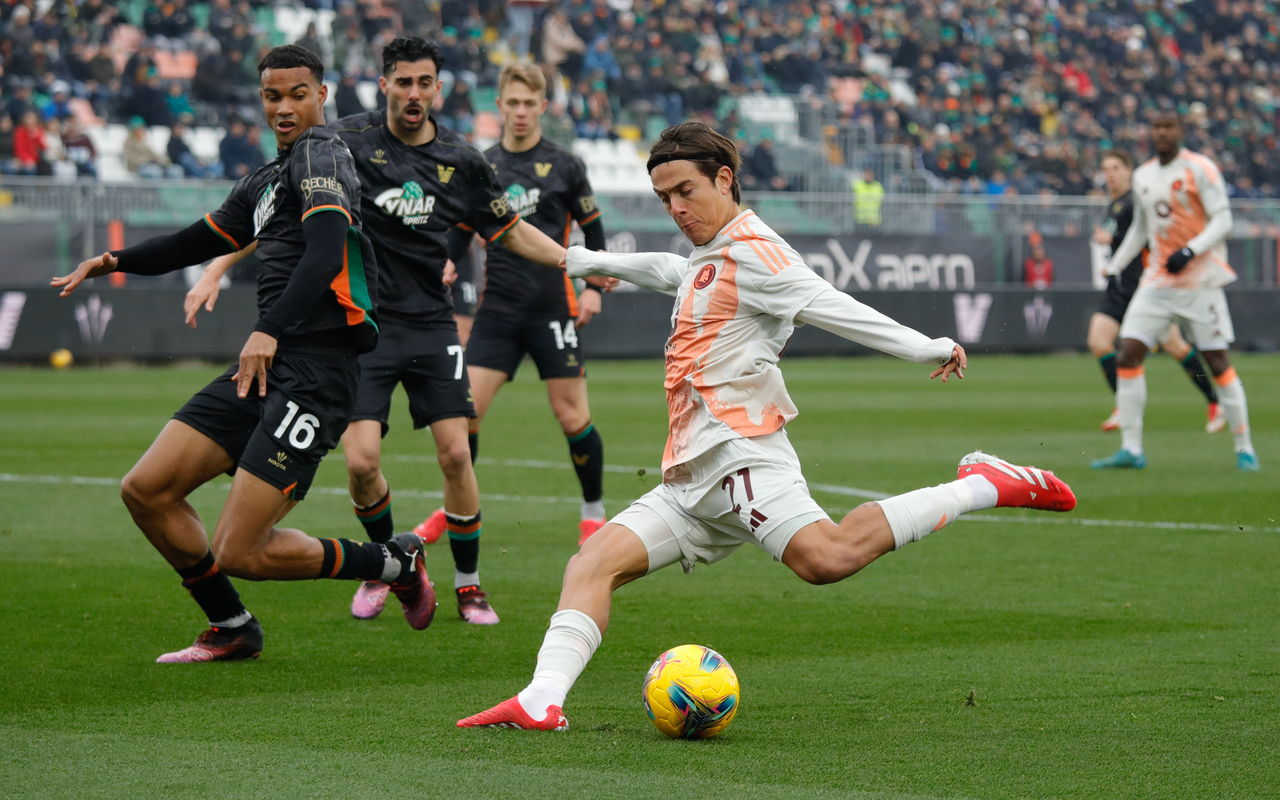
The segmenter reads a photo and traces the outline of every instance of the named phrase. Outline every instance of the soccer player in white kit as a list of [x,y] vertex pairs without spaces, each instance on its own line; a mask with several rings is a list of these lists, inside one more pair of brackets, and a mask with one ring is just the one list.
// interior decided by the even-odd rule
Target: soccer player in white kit
[[1147,465],[1143,447],[1143,419],[1147,394],[1143,365],[1146,354],[1175,322],[1187,325],[1195,346],[1201,351],[1219,388],[1219,400],[1233,435],[1238,469],[1243,472],[1259,471],[1259,462],[1251,441],[1245,392],[1226,352],[1235,336],[1223,287],[1237,279],[1227,262],[1226,238],[1233,224],[1223,176],[1212,159],[1181,147],[1184,130],[1176,110],[1161,110],[1152,121],[1152,141],[1157,155],[1132,173],[1133,223],[1107,266],[1108,274],[1117,274],[1147,247],[1147,264],[1121,324],[1116,397],[1123,447],[1112,456],[1091,462],[1094,469],[1122,468],[1141,469]]
[[938,365],[930,377],[964,376],[966,353],[950,339],[930,339],[839,292],[802,263],[800,256],[756,215],[739,207],[739,156],[732,142],[701,123],[687,123],[667,129],[652,149],[648,165],[655,192],[695,249],[688,258],[668,253],[612,254],[571,247],[565,260],[569,276],[612,276],[676,297],[671,335],[666,346],[666,381],[671,428],[663,459],[663,482],[594,534],[568,563],[558,610],[551,618],[531,684],[514,698],[459,722],[457,726],[555,730],[568,729],[562,707],[567,694],[600,643],[608,621],[612,592],[622,585],[678,562],[689,572],[696,562],[714,563],[746,543],[756,544],[812,584],[827,584],[849,577],[878,557],[942,528],[967,512],[1000,506],[1069,511],[1077,503],[1069,487],[1047,471],[1015,466],[976,451],[961,459],[958,480],[858,507],[837,525],[813,500],[783,426],[797,415],[776,362],[797,324],[810,324],[905,359]]

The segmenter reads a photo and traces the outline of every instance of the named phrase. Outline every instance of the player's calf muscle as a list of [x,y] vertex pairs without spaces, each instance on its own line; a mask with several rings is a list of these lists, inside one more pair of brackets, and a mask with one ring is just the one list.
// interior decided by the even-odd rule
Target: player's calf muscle
[[855,574],[877,558],[893,549],[893,537],[883,512],[876,503],[865,503],[852,511],[838,524],[825,520],[809,524],[796,533],[784,552],[782,561],[804,581],[817,585],[823,585],[840,581]]

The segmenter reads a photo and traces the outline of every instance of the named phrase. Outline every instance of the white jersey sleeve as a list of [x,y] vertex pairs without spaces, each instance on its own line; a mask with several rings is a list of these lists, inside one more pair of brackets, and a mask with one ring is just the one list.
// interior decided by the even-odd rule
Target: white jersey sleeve
[[1216,164],[1206,157],[1193,163],[1191,169],[1197,173],[1199,194],[1200,201],[1207,219],[1205,229],[1190,240],[1186,245],[1196,254],[1205,253],[1224,241],[1231,231],[1233,223],[1224,179]]
[[567,272],[570,277],[605,276],[618,278],[648,289],[675,297],[683,280],[689,259],[672,253],[652,252],[629,254],[618,254],[588,250],[583,247],[575,246],[568,249],[566,259]]
[[817,296],[795,316],[797,322],[812,325],[857,343],[903,359],[919,363],[944,364],[951,359],[956,343],[947,337],[932,339],[859,302],[852,297],[828,285],[828,290]]

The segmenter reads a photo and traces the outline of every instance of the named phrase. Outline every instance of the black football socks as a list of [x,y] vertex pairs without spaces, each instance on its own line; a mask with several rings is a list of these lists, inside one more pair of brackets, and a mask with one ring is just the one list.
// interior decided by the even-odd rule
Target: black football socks
[[212,552],[208,551],[202,559],[193,566],[176,570],[182,579],[182,584],[205,613],[211,625],[219,627],[236,627],[249,621],[252,617],[241,602],[238,593],[225,573],[221,572],[216,563]]
[[1208,403],[1214,404],[1219,402],[1218,394],[1214,383],[1209,377],[1202,364],[1198,350],[1193,347],[1188,354],[1180,363],[1194,384],[1204,395]]
[[468,434],[468,441],[472,465],[474,465],[478,456],[478,441],[479,431]]
[[346,539],[319,539],[325,551],[321,568],[317,577],[342,580],[379,580],[390,583],[402,580],[411,572],[416,549],[403,546],[397,541],[361,543]]
[[1112,352],[1099,358],[1099,363],[1104,373],[1105,378],[1113,393],[1117,391],[1117,366],[1116,362],[1117,356],[1116,352]]
[[353,503],[356,516],[365,529],[370,540],[375,543],[384,543],[390,540],[394,533],[394,527],[391,509],[391,494],[389,488],[386,495],[371,505],[363,507]]
[[574,468],[582,488],[583,502],[592,503],[600,501],[602,494],[603,470],[603,446],[602,439],[592,423],[588,422],[584,428],[576,433],[566,435]]

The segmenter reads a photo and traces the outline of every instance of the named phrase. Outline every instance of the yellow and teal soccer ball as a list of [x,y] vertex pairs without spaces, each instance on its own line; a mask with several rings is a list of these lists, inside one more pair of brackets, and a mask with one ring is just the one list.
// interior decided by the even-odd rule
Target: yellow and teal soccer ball
[[643,684],[643,701],[645,710],[656,728],[668,737],[690,739],[714,737],[727,728],[738,710],[740,693],[738,679],[733,669],[723,657],[712,649],[697,645],[683,645],[664,652],[650,667]]

